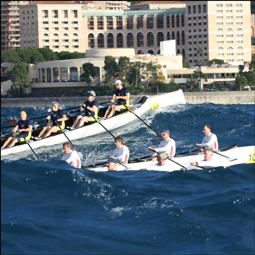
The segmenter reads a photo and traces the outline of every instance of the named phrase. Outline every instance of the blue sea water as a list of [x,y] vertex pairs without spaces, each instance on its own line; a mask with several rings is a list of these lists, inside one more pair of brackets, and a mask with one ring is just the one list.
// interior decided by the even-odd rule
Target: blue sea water
[[[77,171],[58,159],[62,156],[62,145],[36,150],[41,161],[36,161],[31,153],[23,153],[1,161],[1,254],[22,254],[26,255],[63,254],[69,255],[92,254],[159,254],[198,255],[203,254],[220,255],[224,254],[245,255],[255,255],[255,166],[251,164],[205,170],[177,171],[171,172],[138,171],[132,172],[107,172],[101,173],[85,170]],[[235,143],[241,146],[255,145],[255,105],[225,105],[201,104],[176,106],[157,110],[146,115],[145,119],[155,130],[169,128],[173,138],[177,141],[178,152],[192,149],[194,144],[201,141],[203,123],[209,123],[218,137],[221,148]],[[113,131],[114,135],[122,135],[127,142],[131,152],[131,158],[148,154],[147,146],[159,144],[158,138],[138,121],[123,128]],[[114,148],[112,137],[106,133],[97,137],[74,141],[76,149],[82,152],[84,156],[83,160],[86,164],[106,158]],[[20,108],[2,109],[1,122],[5,125],[4,119],[18,115]],[[46,108],[31,108],[25,108],[31,118],[47,112]]]

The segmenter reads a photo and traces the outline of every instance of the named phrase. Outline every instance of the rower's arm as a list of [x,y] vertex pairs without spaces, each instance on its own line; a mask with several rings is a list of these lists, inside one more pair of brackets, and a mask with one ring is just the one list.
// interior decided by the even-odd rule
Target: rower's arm
[[130,96],[130,94],[128,93],[124,96],[116,96],[116,99],[120,99],[129,100]]
[[32,132],[32,125],[28,125],[30,126],[28,128],[20,129],[21,132]]
[[94,112],[96,112],[98,109],[98,107],[94,105],[93,107],[87,107],[88,110]]
[[66,115],[65,114],[61,117],[63,118],[58,119],[58,121],[66,121],[68,119]]

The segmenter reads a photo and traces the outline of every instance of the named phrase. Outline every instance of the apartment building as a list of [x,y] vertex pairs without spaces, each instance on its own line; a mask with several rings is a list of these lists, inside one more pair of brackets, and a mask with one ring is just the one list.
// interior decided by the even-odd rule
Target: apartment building
[[1,50],[4,50],[12,48],[19,48],[20,46],[20,35],[19,16],[19,6],[26,4],[27,4],[31,1],[1,1]]
[[84,52],[88,49],[119,48],[134,48],[137,54],[160,54],[160,42],[166,40],[176,40],[176,54],[182,54],[189,62],[191,66],[202,65],[206,60],[221,59],[227,63],[234,65],[240,65],[251,60],[251,14],[249,1],[165,1],[164,3],[153,1],[144,2],[131,5],[129,10],[120,10],[100,9],[107,3],[92,1],[86,4],[62,4],[47,4],[43,1],[21,7],[20,17],[22,30],[21,39],[22,47],[48,47],[55,51],[77,51]]
[[251,33],[252,39],[252,55],[255,55],[255,14],[252,14],[251,17],[251,32],[252,34]]
[[207,60],[220,59],[227,63],[234,65],[240,65],[251,60],[251,45],[250,41],[251,35],[251,18],[250,1],[186,1],[186,11],[185,15],[187,27],[186,31],[187,51],[187,59],[191,65],[197,65],[202,63]]
[[86,33],[84,27],[84,22],[82,10],[84,6],[83,4],[76,4],[62,1],[61,3],[57,1],[54,4],[46,2],[34,3],[20,7],[20,23],[21,35],[20,44],[22,48],[44,48],[42,47],[50,48],[54,51],[58,52],[63,51],[68,51],[72,52],[76,51],[81,52],[85,51],[87,42],[86,39]]

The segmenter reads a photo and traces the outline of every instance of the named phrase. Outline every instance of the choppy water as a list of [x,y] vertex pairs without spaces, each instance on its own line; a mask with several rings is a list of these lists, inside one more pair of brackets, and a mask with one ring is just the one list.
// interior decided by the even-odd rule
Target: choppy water
[[[213,254],[223,254],[250,255],[255,253],[255,165],[240,165],[225,169],[221,168],[202,170],[167,172],[140,171],[134,172],[112,172],[98,173],[84,170],[77,171],[58,159],[62,156],[62,146],[56,146],[52,148],[36,150],[41,161],[35,161],[32,154],[23,154],[1,162],[1,254],[8,254],[130,254],[178,254],[182,255]],[[214,131],[218,136],[220,148],[234,143],[242,146],[255,144],[255,112],[254,105],[223,105],[204,104],[169,107],[146,115],[146,120],[156,129],[170,128],[173,137],[177,142],[178,151],[190,149],[194,143],[202,141],[202,124],[207,123],[212,125]],[[147,145],[158,144],[158,139],[138,121],[125,128],[114,131],[114,135],[122,135],[130,148],[131,158],[147,154]],[[96,160],[105,159],[114,148],[112,137],[106,134],[98,137],[75,141],[76,148],[83,153],[85,164]],[[2,109],[2,118],[18,115],[19,107],[10,109]],[[26,108],[31,117],[45,112],[47,108]]]

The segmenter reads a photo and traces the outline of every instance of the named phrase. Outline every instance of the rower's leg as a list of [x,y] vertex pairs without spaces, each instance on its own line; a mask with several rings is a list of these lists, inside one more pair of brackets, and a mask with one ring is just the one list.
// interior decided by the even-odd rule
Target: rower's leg
[[11,141],[13,137],[9,137],[4,143],[1,148],[1,149],[5,149],[9,144]]
[[113,106],[114,108],[114,105],[110,105],[107,110],[104,116],[105,119],[109,117],[110,111],[111,113]]
[[44,133],[45,133],[47,129],[48,131],[49,126],[45,126],[47,127],[44,127],[38,136],[39,138],[44,137]]
[[10,148],[14,146],[18,141],[18,139],[17,138],[13,138],[8,146],[8,148]]
[[77,128],[78,126],[78,124],[80,120],[82,117],[80,114],[79,117],[78,115],[74,122],[71,128]]
[[78,125],[78,127],[82,127],[83,126],[86,121],[87,123],[87,119],[88,119],[85,115],[85,117],[80,118]]
[[111,111],[109,115],[108,114],[108,118],[112,117],[115,113],[116,109],[115,111],[116,107],[115,105],[112,105]]
[[60,129],[60,128],[56,126],[52,126],[46,133],[44,136],[44,138],[48,137],[52,134],[50,133],[55,133],[59,131]]

